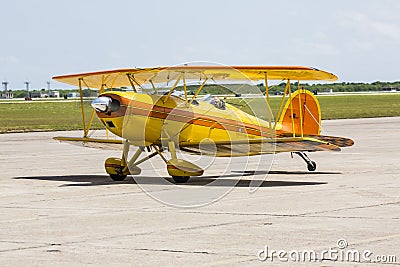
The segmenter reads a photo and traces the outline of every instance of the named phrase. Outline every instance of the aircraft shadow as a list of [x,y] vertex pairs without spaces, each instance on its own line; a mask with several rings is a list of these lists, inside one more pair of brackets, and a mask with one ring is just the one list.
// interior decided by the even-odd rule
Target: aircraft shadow
[[272,174],[278,174],[297,175],[308,175],[327,174],[343,174],[340,172],[325,172],[315,171],[311,172],[307,171],[253,171],[250,170],[246,171],[231,171],[234,173],[240,173],[244,175],[253,175]]
[[[277,171],[232,171],[232,174],[218,175],[207,175],[200,177],[193,177],[184,185],[189,186],[214,186],[229,187],[234,185],[237,187],[249,187],[251,182],[260,187],[272,187],[295,186],[320,185],[327,184],[326,182],[308,181],[285,181],[269,180],[268,178],[262,179],[259,178],[247,180],[240,180],[240,177],[256,175],[276,174],[297,175],[307,175],[330,174],[341,174],[338,172],[321,172]],[[124,181],[120,182],[112,181],[108,175],[66,175],[62,176],[43,176],[21,177],[16,177],[13,179],[43,180],[48,181],[59,181],[70,182],[60,186],[95,186],[108,185],[131,184],[137,184],[137,181],[129,177]],[[165,183],[164,179],[171,183],[175,182],[169,177],[162,178],[160,177],[140,176],[140,184],[164,185]]]

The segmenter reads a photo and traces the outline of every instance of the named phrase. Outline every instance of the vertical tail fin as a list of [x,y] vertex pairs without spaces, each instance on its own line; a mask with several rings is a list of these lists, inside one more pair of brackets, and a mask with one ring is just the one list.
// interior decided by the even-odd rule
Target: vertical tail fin
[[282,126],[282,130],[286,132],[295,133],[300,135],[303,130],[303,134],[310,135],[319,135],[321,130],[321,112],[319,103],[317,99],[310,91],[306,90],[299,90],[291,94],[291,98],[288,99],[286,103],[280,118],[279,122]]

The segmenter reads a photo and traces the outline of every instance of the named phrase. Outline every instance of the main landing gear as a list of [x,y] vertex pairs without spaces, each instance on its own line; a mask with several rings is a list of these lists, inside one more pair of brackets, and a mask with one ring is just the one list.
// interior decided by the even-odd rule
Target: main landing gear
[[295,154],[296,154],[302,158],[307,164],[307,169],[310,171],[315,171],[317,166],[316,164],[317,163],[313,161],[303,152],[295,152]]
[[157,155],[159,155],[167,165],[167,170],[169,174],[176,183],[185,183],[189,180],[190,176],[200,176],[203,174],[204,170],[198,166],[188,161],[177,158],[175,144],[172,140],[168,142],[168,149],[172,158],[168,161],[162,153],[163,149],[158,147],[155,145],[151,145],[151,148],[154,148],[155,152],[139,160],[138,159],[141,154],[144,150],[144,147],[139,147],[138,149],[128,162],[126,161],[129,151],[130,145],[129,141],[125,141],[123,148],[122,158],[108,158],[105,162],[105,167],[106,171],[114,181],[123,181],[129,175],[137,175],[141,173],[141,169],[136,165],[138,165]]
[[138,159],[144,150],[143,146],[138,148],[138,149],[128,162],[126,161],[129,152],[130,144],[127,140],[126,142],[125,140],[123,148],[122,158],[108,158],[105,162],[105,167],[106,171],[110,176],[113,181],[122,181],[126,179],[127,175],[138,175],[141,173],[141,169],[137,165],[157,155],[159,153],[155,152],[139,160]]
[[172,176],[172,177],[176,184],[177,183],[185,183],[189,180],[190,176]]
[[168,148],[172,158],[168,162],[160,153],[160,155],[167,165],[167,171],[172,177],[175,183],[185,183],[189,180],[190,176],[200,176],[203,174],[204,170],[198,166],[192,163],[185,160],[179,159],[177,158],[175,144],[173,141],[168,141]]

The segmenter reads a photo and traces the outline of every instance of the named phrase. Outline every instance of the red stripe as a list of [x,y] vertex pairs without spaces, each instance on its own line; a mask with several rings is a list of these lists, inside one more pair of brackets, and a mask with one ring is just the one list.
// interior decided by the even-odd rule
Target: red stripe
[[[202,126],[206,127],[210,127],[237,132],[240,132],[257,136],[267,136],[266,133],[269,133],[269,129],[265,127],[251,124],[229,119],[200,114],[174,108],[170,108],[146,103],[121,97],[117,99],[121,102],[121,107],[117,112],[113,112],[110,116],[104,113],[97,113],[99,118],[112,118],[121,117],[125,115],[140,115],[148,117],[174,121]],[[113,98],[117,98],[113,93]]]

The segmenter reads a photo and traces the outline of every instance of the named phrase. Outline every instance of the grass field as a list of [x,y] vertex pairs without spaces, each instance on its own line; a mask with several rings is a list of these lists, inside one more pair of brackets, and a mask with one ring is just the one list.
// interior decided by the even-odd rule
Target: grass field
[[[66,101],[50,102],[32,101],[30,102],[0,103],[0,133],[9,132],[40,131],[72,130],[82,129],[82,123],[80,102],[64,102]],[[86,115],[87,121],[92,112],[89,101],[85,102]],[[98,128],[102,125],[100,123],[95,117],[93,125]]]
[[[11,132],[36,131],[75,130],[82,129],[81,111],[79,102],[62,101],[54,102],[43,102],[39,101],[23,102],[0,102],[0,133]],[[384,95],[359,95],[337,96],[318,96],[322,111],[322,115],[323,119],[362,118],[371,117],[400,116],[400,94],[386,94]],[[272,97],[270,102],[274,111],[278,109],[280,98]],[[251,100],[251,106],[256,108],[265,100],[256,98]],[[89,101],[85,102],[87,121],[93,111],[89,106]],[[96,117],[93,124],[94,129],[102,126]],[[227,102],[237,104],[241,99],[231,99]],[[245,105],[241,108],[248,111],[248,107]],[[263,114],[263,111],[256,111],[257,114]]]
[[[387,117],[400,116],[400,94],[384,94],[380,95],[336,95],[317,96],[321,107],[322,115],[322,119],[338,119],[359,118],[382,117]],[[256,111],[251,113],[250,110],[246,105],[240,107],[241,109],[251,114],[261,114],[257,106],[264,107],[265,105],[263,99],[256,98],[249,101],[249,105]],[[281,99],[280,97],[271,97],[271,107],[275,115],[277,112]],[[236,99],[232,99],[227,101],[235,105],[239,103],[242,105],[243,101]],[[260,115],[259,117],[266,120],[266,115]]]
[[322,119],[335,119],[358,118],[381,117],[389,117],[400,116],[400,94],[387,94],[383,95],[361,95],[339,96],[324,96],[318,97],[322,112]]

